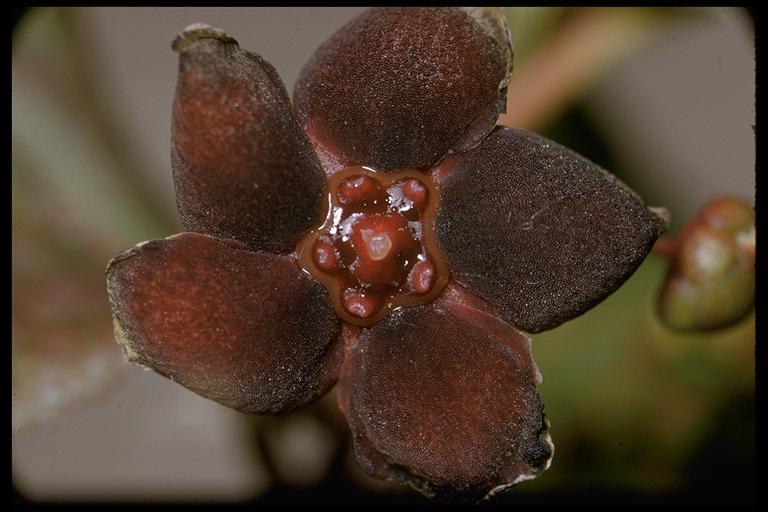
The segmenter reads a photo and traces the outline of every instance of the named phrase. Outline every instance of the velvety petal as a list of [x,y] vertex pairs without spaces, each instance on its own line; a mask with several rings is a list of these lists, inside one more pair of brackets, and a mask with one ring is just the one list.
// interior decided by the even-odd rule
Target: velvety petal
[[184,233],[164,239],[142,243],[120,254],[110,262],[107,271],[108,292],[113,312],[116,337],[130,360],[147,366],[203,396],[244,412],[276,412],[301,406],[323,394],[335,378],[333,342],[340,329],[325,289],[301,271],[292,258],[254,250],[239,242],[193,233]]
[[383,171],[428,166],[453,147],[465,148],[474,144],[491,131],[505,104],[507,83],[512,64],[512,52],[503,11],[497,8],[377,8],[365,12],[346,25],[320,47],[302,71],[294,92],[296,108],[311,140],[343,163],[367,165]]
[[178,206],[184,225],[188,230],[243,241],[257,248],[275,251],[292,249],[301,234],[310,228],[321,217],[325,176],[311,146],[293,114],[290,99],[278,75],[272,66],[257,55],[240,49],[236,41],[218,30],[202,25],[192,25],[177,37],[172,47],[181,55],[172,122],[172,163]]
[[637,195],[614,177],[591,162],[554,142],[529,132],[500,127],[475,148],[444,163],[441,201],[436,222],[437,237],[454,279],[497,307],[504,318],[525,331],[536,332],[551,328],[590,309],[619,287],[637,268],[668,224],[664,209],[648,209]]
[[347,349],[340,392],[340,404],[347,417],[353,435],[356,457],[364,469],[373,476],[407,483],[427,495],[442,498],[477,500],[535,476],[550,465],[553,449],[542,404],[534,387],[541,379],[530,353],[530,340],[509,325],[472,307],[442,298],[427,305],[400,309],[372,327],[361,331],[356,344]]

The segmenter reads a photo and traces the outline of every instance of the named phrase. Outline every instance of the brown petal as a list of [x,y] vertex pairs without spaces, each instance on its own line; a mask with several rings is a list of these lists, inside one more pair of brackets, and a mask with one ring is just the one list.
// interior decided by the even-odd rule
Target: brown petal
[[638,196],[615,178],[589,161],[554,142],[529,132],[500,127],[475,148],[446,162],[447,174],[442,183],[442,196],[436,224],[437,237],[453,276],[457,281],[496,306],[504,318],[523,330],[534,332],[552,328],[590,309],[619,287],[635,270],[647,255],[655,240],[666,228],[665,211],[648,209]]
[[453,147],[466,148],[480,140],[492,129],[505,104],[507,84],[512,62],[512,53],[503,12],[497,8],[379,8],[367,11],[350,22],[320,47],[301,73],[294,94],[297,111],[311,140],[343,163],[367,165],[383,170],[428,166]]
[[293,114],[289,97],[275,69],[258,55],[240,49],[236,41],[218,30],[202,25],[192,25],[176,38],[172,47],[181,55],[172,124],[172,160],[178,207],[187,230],[223,237],[234,238],[261,249],[281,251],[293,248],[298,238],[321,216],[324,174],[311,147]]
[[340,393],[340,406],[347,416],[353,435],[357,459],[364,469],[374,476],[407,483],[428,496],[477,500],[535,476],[549,466],[553,451],[542,404],[535,389],[540,377],[530,354],[530,340],[509,325],[476,309],[443,298],[424,306],[398,310],[371,328],[362,330],[356,345],[348,351]]
[[292,258],[254,250],[239,242],[193,233],[183,233],[164,239],[142,243],[122,253],[111,261],[107,270],[107,284],[114,317],[115,334],[128,359],[149,367],[203,396],[244,412],[276,412],[301,406],[324,393],[335,377],[323,367],[333,361],[332,341],[338,334],[339,326],[325,289],[300,270]]

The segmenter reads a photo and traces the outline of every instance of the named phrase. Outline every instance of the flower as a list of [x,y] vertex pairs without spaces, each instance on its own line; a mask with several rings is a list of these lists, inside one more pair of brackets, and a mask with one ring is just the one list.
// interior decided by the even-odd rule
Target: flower
[[340,408],[349,422],[358,462],[370,475],[406,483],[429,496],[479,500],[535,476],[549,467],[554,450],[536,386],[542,379],[530,354],[530,339],[517,329],[539,333],[585,312],[619,287],[637,268],[667,224],[664,210],[646,208],[639,197],[608,173],[556,143],[526,131],[494,126],[504,106],[512,61],[511,43],[502,10],[487,8],[380,8],[363,12],[320,47],[299,76],[292,104],[275,70],[259,56],[240,49],[234,39],[206,25],[190,25],[172,43],[181,60],[173,112],[171,157],[179,211],[188,232],[139,244],[109,262],[107,280],[116,336],[129,360],[146,365],[203,396],[246,413],[278,413],[307,405],[338,383]]

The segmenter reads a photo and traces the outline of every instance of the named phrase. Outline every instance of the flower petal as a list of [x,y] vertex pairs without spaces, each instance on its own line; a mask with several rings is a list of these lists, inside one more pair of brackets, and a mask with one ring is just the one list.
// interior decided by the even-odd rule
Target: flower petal
[[407,483],[426,495],[444,498],[477,500],[535,476],[549,466],[553,452],[542,404],[535,389],[540,377],[530,354],[530,340],[509,325],[470,306],[442,298],[427,305],[400,309],[369,329],[363,329],[354,347],[349,349],[341,383],[340,403],[353,433],[356,457],[364,469],[373,476]]
[[437,237],[454,279],[497,307],[504,318],[523,330],[537,332],[554,327],[590,309],[619,287],[637,268],[667,224],[664,209],[648,209],[638,196],[615,178],[589,161],[554,142],[529,132],[500,127],[475,148],[444,163],[443,168],[449,170],[442,182],[442,196],[436,222]]
[[512,52],[503,11],[497,8],[379,8],[367,11],[353,20],[322,45],[303,69],[294,92],[296,108],[311,140],[344,164],[368,165],[380,170],[392,170],[430,165],[453,147],[470,147],[491,131],[505,104],[507,83],[512,64]]
[[218,30],[202,25],[192,25],[176,38],[172,47],[181,55],[172,122],[172,161],[178,208],[186,229],[211,235],[238,239],[257,248],[275,251],[291,250],[301,234],[321,217],[325,176],[315,155],[293,113],[289,97],[278,75],[272,66],[257,55],[240,49],[236,41]]
[[276,412],[298,407],[322,395],[335,378],[333,345],[340,329],[325,289],[300,270],[292,258],[254,250],[239,242],[193,233],[184,233],[163,239],[142,243],[120,254],[110,262],[107,271],[108,292],[114,316],[115,334],[128,359],[149,367],[203,396],[244,412]]

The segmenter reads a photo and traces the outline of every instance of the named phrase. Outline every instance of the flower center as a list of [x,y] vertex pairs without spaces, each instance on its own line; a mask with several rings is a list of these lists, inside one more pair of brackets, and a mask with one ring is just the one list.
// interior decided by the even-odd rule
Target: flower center
[[378,173],[366,167],[354,166],[333,175],[328,182],[328,213],[322,225],[312,231],[298,244],[297,251],[301,266],[327,287],[339,316],[350,323],[367,326],[380,320],[396,307],[423,304],[435,298],[448,280],[448,272],[433,233],[434,217],[440,192],[425,174],[412,170],[395,173]]

